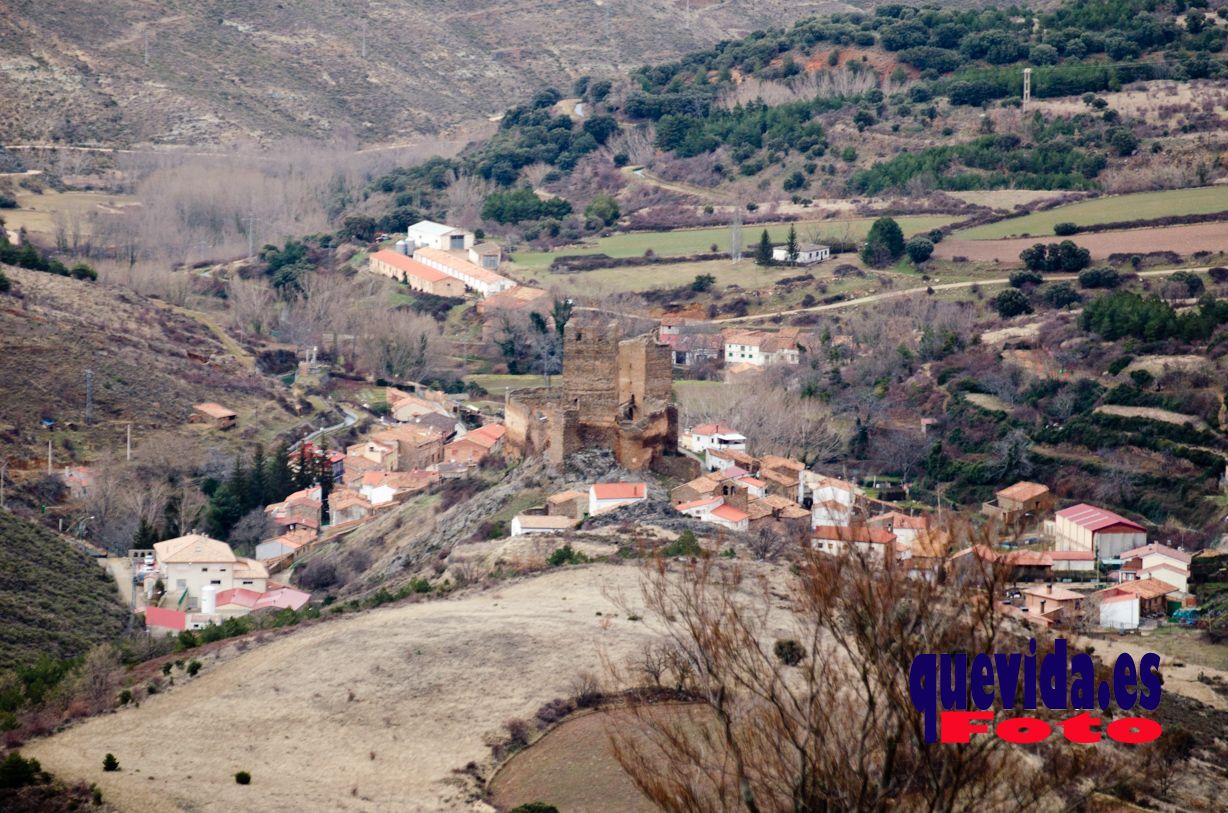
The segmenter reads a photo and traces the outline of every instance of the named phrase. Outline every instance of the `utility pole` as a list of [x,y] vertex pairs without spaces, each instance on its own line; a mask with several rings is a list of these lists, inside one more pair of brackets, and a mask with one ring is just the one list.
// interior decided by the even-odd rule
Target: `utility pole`
[[49,475],[53,473],[52,462],[52,441],[49,437],[48,441],[47,452],[47,472]]
[[1026,107],[1030,101],[1031,93],[1031,79],[1032,69],[1029,67],[1023,69],[1023,86],[1022,107]]
[[255,257],[254,244],[254,225],[257,219],[254,214],[254,205],[249,206],[249,214],[246,219],[248,228],[248,237],[249,249],[248,258]]
[[147,68],[149,65],[149,43],[148,30],[143,31],[144,57],[144,64]]
[[742,240],[741,227],[742,223],[741,212],[741,208],[735,201],[734,208],[733,217],[731,225],[731,248],[730,250],[732,262],[736,264],[742,259]]
[[8,461],[6,459],[0,466],[0,510],[3,510],[5,506],[4,495],[4,480],[8,465]]
[[131,436],[132,424],[128,422],[127,429],[126,454],[126,459],[129,463],[132,459]]
[[367,45],[368,23],[364,19],[362,27],[362,34],[361,55],[364,60],[367,58]]
[[93,385],[93,370],[88,368],[85,372],[86,398],[85,407],[85,416],[84,421],[87,426],[92,423],[92,407]]

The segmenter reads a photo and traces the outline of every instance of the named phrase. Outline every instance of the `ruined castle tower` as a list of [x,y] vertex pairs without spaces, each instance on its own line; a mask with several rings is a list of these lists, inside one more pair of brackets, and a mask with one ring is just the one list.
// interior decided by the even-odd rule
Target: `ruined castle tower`
[[623,339],[618,321],[601,318],[577,318],[568,323],[564,332],[564,366],[562,391],[538,388],[517,391],[508,397],[505,412],[509,450],[516,456],[541,455],[555,463],[583,448],[610,448],[621,465],[633,471],[648,468],[664,456],[674,454],[677,440],[677,413],[672,404],[672,368],[669,347],[659,343],[651,333]]

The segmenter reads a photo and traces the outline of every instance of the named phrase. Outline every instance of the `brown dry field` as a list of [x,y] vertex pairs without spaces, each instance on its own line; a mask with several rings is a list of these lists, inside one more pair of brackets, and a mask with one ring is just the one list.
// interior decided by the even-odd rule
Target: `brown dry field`
[[1095,408],[1095,412],[1125,417],[1141,417],[1162,422],[1180,425],[1189,425],[1197,429],[1208,430],[1207,423],[1197,416],[1192,416],[1158,408],[1111,405],[1103,405]]
[[[257,807],[263,811],[422,811],[470,809],[450,772],[490,755],[483,738],[512,717],[531,717],[542,703],[566,695],[577,670],[600,672],[599,646],[620,659],[649,634],[643,625],[618,616],[608,590],[638,597],[637,568],[602,565],[566,569],[451,599],[385,608],[315,626],[221,662],[207,658],[199,677],[130,709],[95,718],[23,749],[58,776],[97,783],[105,798],[127,813],[170,811],[220,813]],[[123,770],[110,774],[100,770],[104,754],[114,752]],[[252,772],[251,786],[238,786],[232,776],[238,769]]]
[[[1223,223],[1205,223],[1149,229],[1137,229],[1076,235],[1072,239],[1080,246],[1089,249],[1094,258],[1102,259],[1113,253],[1142,253],[1165,250],[1187,255],[1200,251],[1219,252],[1228,251],[1228,226]],[[998,240],[975,240],[945,239],[935,247],[934,256],[941,259],[950,259],[956,256],[965,257],[972,261],[997,261],[1005,263],[1018,263],[1020,251],[1039,243],[1055,242],[1058,238],[1050,236],[1038,238],[1017,238]]]
[[570,719],[552,730],[537,743],[512,758],[491,782],[491,797],[497,806],[508,809],[535,801],[542,801],[555,806],[563,813],[652,813],[658,809],[640,793],[613,755],[609,737],[610,727],[636,721],[634,715],[624,710],[592,713]]

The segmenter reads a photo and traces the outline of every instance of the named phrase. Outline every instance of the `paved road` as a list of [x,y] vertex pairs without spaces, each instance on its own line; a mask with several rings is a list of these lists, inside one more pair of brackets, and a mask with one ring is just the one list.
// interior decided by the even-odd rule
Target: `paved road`
[[[763,320],[804,313],[838,310],[926,292],[931,286],[936,291],[970,288],[975,285],[1009,285],[1009,278],[993,278],[954,283],[946,283],[929,286],[921,286],[882,292],[863,297],[815,306],[742,316],[717,318],[709,321],[716,323],[732,323]],[[1207,266],[1197,268],[1178,268],[1160,269],[1138,272],[1139,277],[1155,277],[1169,275],[1178,271],[1207,272]],[[1077,274],[1049,274],[1045,276],[1045,281],[1072,281],[1077,279]]]
[[304,440],[310,442],[323,435],[332,434],[347,429],[355,424],[359,419],[359,415],[347,407],[339,404],[333,404],[345,413],[345,417],[343,421],[332,426],[324,427],[308,435],[304,438],[296,442],[290,447],[290,451],[296,451]]

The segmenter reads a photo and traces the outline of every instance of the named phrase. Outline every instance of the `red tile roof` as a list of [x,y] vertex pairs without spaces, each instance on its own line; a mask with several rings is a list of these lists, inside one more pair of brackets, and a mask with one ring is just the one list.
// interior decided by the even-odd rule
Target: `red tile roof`
[[262,594],[258,592],[245,588],[233,588],[219,592],[216,597],[217,607],[233,604],[249,608],[254,608]]
[[461,440],[469,440],[485,448],[492,448],[506,433],[506,427],[501,424],[488,424],[476,429],[472,430],[462,437]]
[[709,497],[676,504],[674,508],[680,512],[692,509],[710,505],[722,502],[722,498],[718,497]]
[[726,504],[722,504],[711,512],[712,516],[718,517],[730,522],[739,523],[750,519],[748,514],[731,506]]
[[1136,557],[1144,557],[1148,555],[1162,555],[1185,564],[1190,564],[1193,557],[1191,553],[1183,551],[1158,543],[1150,543],[1150,544],[1121,553],[1119,558],[1126,559]]
[[637,499],[646,497],[646,483],[601,483],[592,485],[592,491],[595,498],[599,500],[626,499]]
[[1026,481],[1020,481],[995,493],[997,497],[1010,499],[1021,502],[1027,502],[1035,499],[1049,492],[1048,487],[1042,484]]
[[214,402],[206,402],[194,405],[195,410],[214,418],[232,418],[237,415],[234,411]]
[[715,423],[706,423],[695,426],[691,431],[692,434],[699,435],[707,435],[730,434],[741,435],[736,430],[726,425]]
[[1176,586],[1155,578],[1148,578],[1131,581],[1127,581],[1117,585],[1115,589],[1123,590],[1137,595],[1141,598],[1147,599],[1159,597],[1179,590]]
[[[507,278],[443,250],[425,247],[415,249],[415,255],[428,259],[448,267],[458,274],[462,274],[484,283],[491,284],[507,282]],[[444,274],[447,276],[455,278],[455,274]]]
[[381,250],[371,255],[370,259],[382,261],[402,272],[428,282],[437,282],[452,278],[446,274],[398,252],[390,250]]
[[154,607],[146,607],[145,614],[146,626],[177,630],[186,630],[186,614],[179,611]]
[[1094,531],[1098,531],[1116,525],[1123,525],[1138,531],[1146,531],[1141,525],[1105,509],[1087,504],[1080,504],[1057,512],[1056,516],[1066,519],[1079,527]]
[[819,526],[814,528],[812,536],[816,539],[838,541],[847,541],[863,543],[888,544],[894,542],[897,538],[895,534],[883,528],[860,525],[854,526]]

